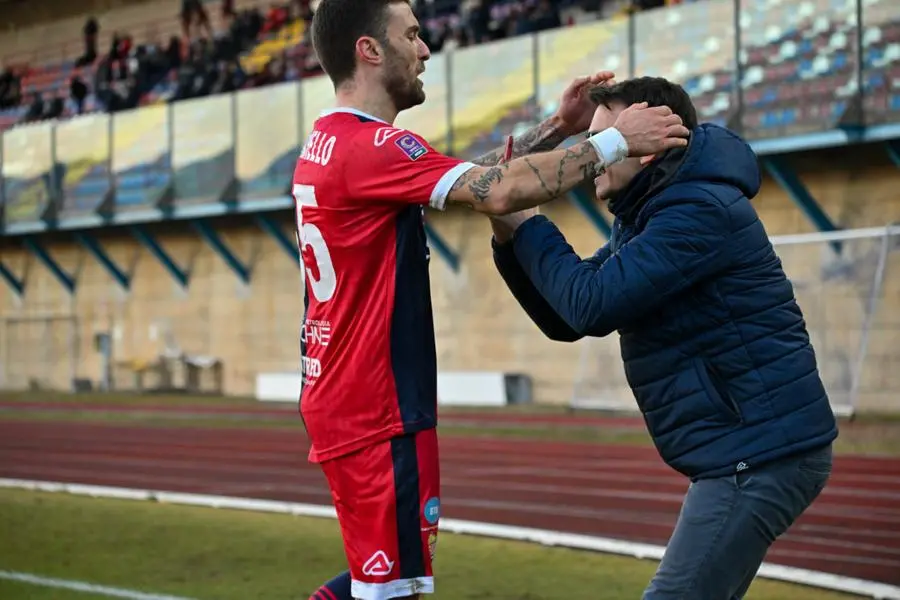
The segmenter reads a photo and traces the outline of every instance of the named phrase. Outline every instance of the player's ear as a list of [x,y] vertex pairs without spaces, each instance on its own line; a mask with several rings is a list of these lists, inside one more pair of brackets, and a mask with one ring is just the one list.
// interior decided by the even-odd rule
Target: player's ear
[[356,51],[361,60],[372,65],[380,65],[383,61],[384,53],[380,43],[374,37],[363,36],[358,39],[356,43]]

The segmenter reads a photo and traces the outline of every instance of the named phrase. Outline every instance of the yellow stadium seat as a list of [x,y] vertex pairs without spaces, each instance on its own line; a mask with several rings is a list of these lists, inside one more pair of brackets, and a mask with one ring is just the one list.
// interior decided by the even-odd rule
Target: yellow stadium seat
[[261,70],[275,56],[290,47],[297,45],[302,41],[305,30],[305,23],[301,19],[287,24],[275,36],[260,43],[249,53],[240,59],[241,67],[248,73],[255,73]]

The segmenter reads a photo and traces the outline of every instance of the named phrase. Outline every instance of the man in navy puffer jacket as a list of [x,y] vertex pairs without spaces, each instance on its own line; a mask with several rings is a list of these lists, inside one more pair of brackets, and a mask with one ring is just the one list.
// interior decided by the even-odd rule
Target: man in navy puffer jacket
[[694,106],[683,88],[660,78],[640,78],[594,89],[592,95],[598,105],[591,130],[604,130],[622,109],[637,102],[669,106],[692,132],[688,147],[650,158],[629,158],[595,179],[597,197],[608,202],[615,219],[611,241],[590,258],[581,260],[553,223],[533,210],[494,219],[494,257],[498,270],[524,310],[550,339],[568,342],[618,331],[627,379],[660,455],[668,465],[692,480],[680,516],[659,569],[644,594],[645,599],[729,600],[743,597],[772,542],[786,530],[823,490],[831,470],[831,449],[837,427],[793,289],[750,201],[760,189],[760,173],[753,149],[731,131],[711,124],[698,125]]

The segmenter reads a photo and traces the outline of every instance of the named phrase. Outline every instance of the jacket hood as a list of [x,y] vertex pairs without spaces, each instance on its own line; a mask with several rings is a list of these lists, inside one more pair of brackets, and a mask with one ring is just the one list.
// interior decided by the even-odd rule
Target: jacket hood
[[715,183],[728,185],[737,188],[748,198],[752,199],[759,191],[761,184],[761,176],[757,158],[751,147],[737,135],[724,127],[708,123],[700,125],[693,130],[687,147],[669,151],[638,174],[632,181],[609,205],[611,213],[624,220],[631,221],[646,201],[664,187],[684,183]]

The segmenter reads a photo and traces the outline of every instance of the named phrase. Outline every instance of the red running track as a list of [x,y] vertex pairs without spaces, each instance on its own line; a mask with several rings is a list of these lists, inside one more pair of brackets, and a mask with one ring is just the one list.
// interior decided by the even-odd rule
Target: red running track
[[[447,517],[582,533],[665,545],[674,523],[688,482],[665,466],[652,448],[644,448],[520,440],[442,436],[441,441],[443,504]],[[319,468],[306,462],[307,442],[302,432],[264,429],[155,428],[102,424],[0,421],[0,477],[58,481],[327,504],[331,501]],[[900,461],[883,458],[837,457],[831,483],[813,506],[769,552],[767,561],[899,585],[900,581]]]

